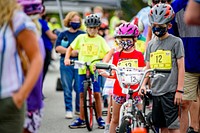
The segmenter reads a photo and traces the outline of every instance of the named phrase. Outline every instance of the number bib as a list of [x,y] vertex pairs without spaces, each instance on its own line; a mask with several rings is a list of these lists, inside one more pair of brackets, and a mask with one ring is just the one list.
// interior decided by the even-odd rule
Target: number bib
[[[138,81],[136,77],[137,76],[129,73],[132,72],[136,71],[134,72],[138,71],[134,68],[138,68],[138,59],[130,59],[126,60],[123,60],[117,63],[119,64],[116,66],[121,67],[123,68],[119,70],[124,74],[121,75],[122,81],[122,83],[127,84],[133,85],[138,83]],[[127,67],[129,68],[126,68]]]
[[117,66],[124,67],[131,67],[138,68],[138,59],[129,59],[127,60],[123,60],[119,62],[118,62]]
[[136,68],[124,67],[123,67],[118,70],[120,70],[121,78],[121,82],[125,84],[134,85],[138,84],[140,81],[142,76],[141,72],[143,71]]
[[172,64],[171,51],[167,50],[163,51],[164,50],[158,50],[155,52],[150,53],[150,67],[154,69],[156,68],[159,69],[170,69],[172,68]]
[[82,44],[82,48],[81,52],[82,50],[82,55],[85,56],[94,56],[98,54],[98,46],[97,46],[93,44],[84,44],[83,46]]

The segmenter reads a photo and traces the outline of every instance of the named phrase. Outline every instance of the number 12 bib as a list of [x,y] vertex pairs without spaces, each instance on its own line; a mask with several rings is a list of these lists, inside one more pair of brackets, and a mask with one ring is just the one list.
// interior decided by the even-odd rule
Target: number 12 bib
[[172,68],[172,64],[171,51],[167,50],[158,50],[155,52],[150,53],[150,67],[154,69],[170,69]]

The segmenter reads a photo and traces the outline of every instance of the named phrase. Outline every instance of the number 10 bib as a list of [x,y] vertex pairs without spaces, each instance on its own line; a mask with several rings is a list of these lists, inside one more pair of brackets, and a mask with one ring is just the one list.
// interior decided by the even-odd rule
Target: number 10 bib
[[82,54],[85,56],[94,56],[98,54],[98,46],[97,46],[93,44],[85,44],[81,47],[83,47],[82,50]]

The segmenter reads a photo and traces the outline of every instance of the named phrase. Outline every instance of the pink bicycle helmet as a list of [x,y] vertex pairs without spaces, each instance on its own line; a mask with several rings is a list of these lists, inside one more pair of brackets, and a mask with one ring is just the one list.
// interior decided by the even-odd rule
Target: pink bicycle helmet
[[151,24],[164,24],[168,23],[174,18],[175,14],[173,8],[172,9],[171,5],[167,4],[159,3],[161,4],[157,4],[154,6],[153,7],[150,11],[149,16],[149,20]]
[[25,13],[28,15],[30,15],[42,13],[42,12],[44,8],[42,2],[42,0],[17,0],[17,2],[21,5],[22,5],[23,8]]
[[133,24],[129,23],[124,23],[120,25],[117,31],[116,36],[117,37],[138,37],[139,35],[139,30],[137,26]]

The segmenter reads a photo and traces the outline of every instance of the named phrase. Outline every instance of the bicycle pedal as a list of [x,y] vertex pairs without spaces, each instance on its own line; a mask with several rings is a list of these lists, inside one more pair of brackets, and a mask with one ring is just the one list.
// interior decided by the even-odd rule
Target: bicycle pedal
[[117,132],[115,133],[119,133],[119,127],[116,127],[115,131]]

